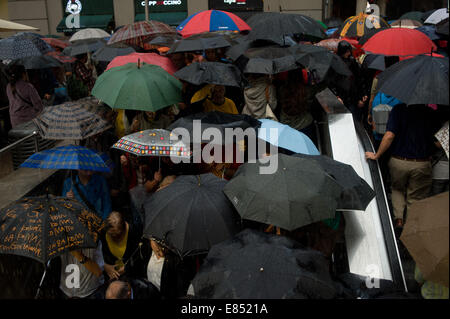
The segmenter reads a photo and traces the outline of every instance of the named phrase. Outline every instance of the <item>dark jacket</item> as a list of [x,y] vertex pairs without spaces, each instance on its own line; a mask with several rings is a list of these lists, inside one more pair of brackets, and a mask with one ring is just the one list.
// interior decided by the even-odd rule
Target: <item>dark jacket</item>
[[[195,275],[196,268],[195,263],[193,258],[185,258],[182,262],[181,258],[174,253],[166,250],[166,252],[161,278],[160,293],[163,299],[173,299],[182,298],[187,295],[187,291],[192,280]],[[139,278],[147,278],[147,266],[152,254],[152,250],[148,239],[144,239],[144,243],[141,248],[140,256],[141,260],[139,263],[142,267],[139,274]]]
[[[141,237],[141,233],[136,227],[129,223],[129,227],[127,244],[125,252],[123,258],[123,262],[126,263],[124,276],[128,277],[137,278],[142,267],[141,263],[139,262],[143,262],[137,257],[139,253],[138,245],[142,242]],[[106,231],[103,231],[101,235],[100,239],[102,243],[102,249],[104,261],[106,264],[113,265],[116,263],[117,259],[111,252],[108,246],[106,239]]]

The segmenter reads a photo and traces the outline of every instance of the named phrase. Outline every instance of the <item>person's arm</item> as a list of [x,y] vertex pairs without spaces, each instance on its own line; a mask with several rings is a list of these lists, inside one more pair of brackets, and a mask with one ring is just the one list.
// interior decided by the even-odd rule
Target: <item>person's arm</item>
[[382,140],[379,148],[376,154],[372,152],[366,152],[365,154],[367,159],[376,160],[377,160],[387,151],[394,141],[395,135],[392,131],[387,131],[384,136]]
[[78,251],[74,251],[70,252],[80,263],[84,261],[85,261],[82,265],[89,271],[97,277],[101,277],[103,270],[103,263],[101,267],[96,261],[91,259],[83,254],[81,250],[76,250]]
[[145,182],[144,186],[147,193],[151,193],[155,192],[155,191],[162,179],[161,169],[158,170],[158,171],[154,173],[154,177],[153,180],[149,181],[149,180]]

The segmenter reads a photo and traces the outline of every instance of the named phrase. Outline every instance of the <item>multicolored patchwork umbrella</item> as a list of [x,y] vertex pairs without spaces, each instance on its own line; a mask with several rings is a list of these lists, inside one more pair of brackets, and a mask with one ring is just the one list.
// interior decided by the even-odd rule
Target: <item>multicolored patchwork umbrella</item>
[[128,152],[140,156],[174,157],[179,158],[189,158],[191,153],[188,146],[186,146],[183,142],[173,135],[169,130],[157,129],[155,130],[147,130],[138,132],[121,138],[118,142],[113,145],[113,148]]
[[177,31],[184,37],[188,37],[192,35],[205,32],[228,31],[234,31],[239,32],[251,30],[250,26],[235,14],[229,12],[217,10],[208,10],[206,11],[199,12],[190,16],[177,27]]
[[116,32],[112,35],[108,42],[108,45],[119,42],[123,42],[131,46],[138,46],[143,47],[148,41],[157,36],[164,35],[176,34],[176,31],[168,25],[158,21],[151,20],[149,21],[142,21],[127,25],[121,28]]
[[30,57],[43,55],[50,51],[54,51],[53,48],[44,41],[39,37],[31,33],[19,33],[15,35],[5,39],[0,40],[0,59],[4,60],[9,59],[13,60]]
[[73,145],[68,145],[46,150],[34,154],[27,159],[20,167],[51,169],[85,170],[111,173],[111,162],[109,162],[107,156],[85,147]]
[[60,105],[50,106],[46,107],[43,112],[33,120],[37,126],[40,133],[43,138],[47,139],[64,140],[64,139],[77,140],[85,139],[89,137],[100,133],[112,127],[110,124],[98,115],[88,111],[82,102],[74,101],[76,102],[68,102]]
[[345,21],[340,30],[340,37],[362,37],[368,30],[375,29],[383,28],[384,27],[389,28],[390,26],[385,20],[380,17],[377,17],[373,15],[369,15],[364,13],[361,13],[358,15],[350,17]]

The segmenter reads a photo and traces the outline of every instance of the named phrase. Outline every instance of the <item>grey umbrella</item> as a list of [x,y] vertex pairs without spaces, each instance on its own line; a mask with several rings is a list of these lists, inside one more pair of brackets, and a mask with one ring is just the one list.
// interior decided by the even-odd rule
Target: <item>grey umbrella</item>
[[33,33],[19,33],[15,35],[1,40],[0,41],[0,59],[4,60],[8,59],[13,60],[30,57],[43,55],[51,51],[55,50],[42,39],[40,36]]
[[52,56],[43,55],[41,56],[29,57],[20,59],[15,61],[14,60],[14,64],[22,65],[27,69],[40,69],[56,67],[61,67],[62,65],[59,61],[52,57]]
[[266,159],[273,164],[277,163],[277,170],[271,174],[263,174],[261,168],[265,166],[260,163],[246,163],[241,166],[223,190],[243,219],[250,220],[279,227],[291,231],[306,225],[334,217],[343,189],[316,161],[279,154]]
[[106,41],[105,40],[97,39],[93,39],[91,40],[82,40],[78,41],[72,45],[67,47],[63,50],[63,55],[75,56],[88,53],[93,52],[98,50],[106,45]]

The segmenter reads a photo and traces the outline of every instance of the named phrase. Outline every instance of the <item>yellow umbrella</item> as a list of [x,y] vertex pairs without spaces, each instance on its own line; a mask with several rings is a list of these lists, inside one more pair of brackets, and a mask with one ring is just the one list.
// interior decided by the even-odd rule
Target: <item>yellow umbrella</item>
[[33,27],[17,23],[6,20],[0,19],[0,32],[17,31],[25,31],[40,30],[37,28]]

